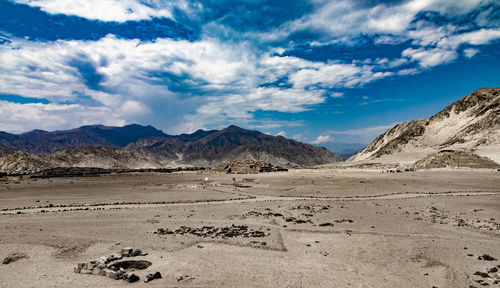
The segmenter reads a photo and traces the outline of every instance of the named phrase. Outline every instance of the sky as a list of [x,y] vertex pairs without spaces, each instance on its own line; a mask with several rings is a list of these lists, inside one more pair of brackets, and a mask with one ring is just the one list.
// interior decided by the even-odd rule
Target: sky
[[0,130],[15,133],[39,129],[52,131],[94,124],[118,126],[134,123],[153,126],[170,134],[188,133],[201,129],[219,129],[232,124],[313,144],[350,143],[367,143],[397,123],[430,116],[480,87],[500,87],[500,2],[476,0],[357,0],[278,0],[272,1],[244,0],[0,0]]

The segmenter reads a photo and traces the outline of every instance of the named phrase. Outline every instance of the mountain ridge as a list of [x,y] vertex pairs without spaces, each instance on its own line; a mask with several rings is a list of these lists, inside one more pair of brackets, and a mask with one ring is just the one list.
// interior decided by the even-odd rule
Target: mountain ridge
[[88,145],[93,146],[104,146],[118,148],[122,148],[130,143],[138,140],[144,138],[159,136],[165,137],[169,135],[151,126],[144,126],[136,124],[131,124],[122,127],[118,127],[99,125],[89,125],[67,130],[46,131],[37,129],[27,132],[19,134],[13,134],[5,132],[0,132],[0,145],[31,153],[53,153],[65,149]]
[[[245,159],[265,161],[274,165],[291,166],[310,166],[342,161],[341,157],[334,154],[323,147],[319,147],[278,136],[267,135],[256,130],[248,130],[232,125],[220,130],[198,130],[192,134],[168,135],[150,126],[128,125],[126,129],[137,128],[141,131],[127,138],[116,138],[117,131],[124,133],[123,127],[110,127],[99,125],[94,125],[54,132],[40,131],[42,130],[28,132],[30,137],[24,142],[8,134],[0,140],[7,141],[9,136],[15,140],[10,146],[0,146],[0,171],[20,174],[37,172],[43,169],[62,167],[133,168],[167,168],[181,166],[213,166],[223,162]],[[41,148],[44,143],[57,143],[53,146]],[[140,138],[145,132],[154,135],[149,137]],[[28,151],[23,151],[15,148],[15,143]],[[61,134],[64,146],[57,142]],[[124,147],[118,147],[135,139]],[[61,149],[59,148],[72,145],[73,147]],[[33,153],[29,151],[43,151],[39,153]],[[48,153],[42,153],[46,151],[55,151]],[[39,139],[42,144],[35,142]]]
[[480,156],[488,157],[500,164],[500,88],[481,88],[447,106],[437,114],[421,120],[413,120],[395,125],[379,136],[358,153],[351,157],[348,161],[356,161],[375,160],[385,162],[413,163],[432,153],[442,150],[454,150],[463,152],[474,153]]

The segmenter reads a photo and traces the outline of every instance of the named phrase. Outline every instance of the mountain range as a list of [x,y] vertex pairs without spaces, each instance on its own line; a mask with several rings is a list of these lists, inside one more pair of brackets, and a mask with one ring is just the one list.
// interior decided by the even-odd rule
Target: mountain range
[[[167,168],[181,166],[200,166],[207,167],[234,160],[245,159],[259,160],[281,166],[310,166],[343,161],[342,157],[334,154],[325,148],[303,143],[280,136],[271,136],[255,130],[248,130],[233,125],[221,130],[199,130],[191,134],[168,135],[153,127],[133,124],[122,127],[111,127],[100,125],[84,126],[74,129],[49,132],[37,130],[21,134],[0,133],[0,172],[15,173],[31,173],[50,168],[61,167],[88,167],[129,169],[148,168]],[[361,150],[349,158],[348,162],[367,162],[387,164],[414,164],[420,167],[447,165],[469,165],[464,167],[478,167],[482,166],[495,167],[500,161],[500,88],[481,88],[453,103],[435,115],[424,119],[400,123],[385,132],[365,147],[361,149],[364,144],[350,144],[345,147],[347,155],[354,153],[357,149]],[[336,149],[344,148],[341,144],[337,144]]]
[[199,130],[191,134],[168,135],[153,127],[134,124],[121,127],[111,127],[99,125],[79,127],[75,129],[52,132],[37,130],[17,135],[0,131],[0,172],[15,173],[31,173],[55,167],[87,167],[135,169],[142,168],[156,168],[186,166],[213,166],[222,162],[243,159],[261,160],[275,165],[288,166],[309,166],[342,161],[341,157],[332,153],[325,148],[307,144],[279,136],[271,136],[255,130],[247,130],[233,125],[221,130]]
[[414,163],[430,155],[444,151],[448,152],[452,151],[468,153],[488,158],[500,164],[500,88],[483,88],[477,90],[453,103],[435,115],[421,120],[415,120],[401,123],[391,128],[378,137],[363,149],[349,159],[349,161],[375,161],[383,163]]

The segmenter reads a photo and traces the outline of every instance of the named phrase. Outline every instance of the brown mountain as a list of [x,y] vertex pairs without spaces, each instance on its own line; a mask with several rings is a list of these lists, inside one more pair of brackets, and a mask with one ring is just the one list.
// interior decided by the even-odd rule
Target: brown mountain
[[[159,131],[163,136],[142,137],[145,133],[134,132],[129,135],[120,135],[116,132],[125,133],[122,127],[88,126],[66,131],[46,132],[32,131],[28,141],[19,143],[19,138],[12,138],[7,141],[7,137],[1,138],[9,143],[10,147],[0,147],[0,172],[15,173],[31,173],[46,169],[58,167],[138,168],[156,168],[186,166],[211,166],[224,162],[241,159],[261,160],[275,165],[288,166],[307,166],[342,161],[341,157],[332,153],[325,148],[306,144],[279,136],[272,136],[253,130],[248,130],[233,126],[220,130],[199,130],[192,134],[183,134],[175,136],[171,136],[153,128],[135,125],[141,131],[145,129],[153,134]],[[51,153],[31,153],[24,151],[15,150],[12,143],[16,144],[23,143],[20,147],[27,150],[44,152],[54,150],[58,151]],[[122,148],[115,148],[136,138],[141,138]],[[104,143],[110,143],[111,147],[92,145],[92,143]],[[71,145],[75,146],[61,150],[57,148]],[[34,137],[35,134],[43,134],[39,137]],[[39,139],[41,144],[34,140]],[[129,125],[127,129],[135,126]],[[43,147],[49,144],[48,148]]]
[[182,140],[183,136],[143,139],[129,145],[126,149],[139,152],[150,157],[185,164],[200,166],[210,166],[229,161],[240,159],[247,159],[260,160],[277,165],[288,165],[309,166],[342,161],[342,158],[332,153],[325,148],[306,144],[279,136],[267,135],[255,130],[248,130],[232,125],[219,131],[198,131],[194,134],[204,134],[200,137],[188,137],[190,140]]
[[415,120],[398,124],[378,137],[365,148],[349,159],[351,161],[373,160],[378,162],[395,163],[413,163],[431,154],[444,150],[471,153],[490,158],[500,164],[500,88],[482,88],[453,103],[435,115],[422,120]]

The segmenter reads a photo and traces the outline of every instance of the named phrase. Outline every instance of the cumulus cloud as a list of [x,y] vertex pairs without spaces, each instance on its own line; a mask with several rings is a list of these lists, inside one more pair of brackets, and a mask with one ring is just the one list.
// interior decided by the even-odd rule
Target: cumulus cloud
[[137,101],[127,101],[122,104],[120,108],[124,114],[129,115],[142,115],[150,111],[148,107],[142,103]]
[[74,0],[70,1],[60,0],[15,0],[19,3],[27,4],[34,7],[39,7],[44,11],[53,14],[60,14],[73,15],[95,20],[122,22],[132,20],[150,19],[152,17],[163,17],[172,18],[172,11],[176,5],[183,6],[179,1],[170,1],[150,0],[146,1],[128,0]]
[[420,48],[416,49],[412,48],[407,48],[401,53],[405,57],[409,57],[413,61],[418,61],[421,67],[428,67],[435,66],[450,62],[458,57],[458,53],[454,50],[449,49],[433,48],[428,49],[424,48]]
[[[200,104],[192,110],[184,110],[185,116],[181,121],[185,127],[220,123],[230,119],[248,119],[253,117],[252,113],[258,110],[294,113],[309,110],[312,105],[323,103],[327,97],[339,97],[344,94],[337,92],[328,93],[327,89],[360,86],[394,74],[387,71],[374,71],[375,65],[348,63],[314,62],[295,57],[270,56],[266,54],[257,54],[245,47],[246,43],[230,44],[211,39],[195,42],[182,40],[160,39],[154,42],[141,42],[137,40],[118,39],[112,35],[97,41],[59,41],[42,43],[18,40],[6,45],[0,46],[2,66],[0,82],[0,92],[47,99],[55,103],[74,102],[79,95],[87,95],[103,106],[122,114],[122,119],[132,119],[152,111],[158,98],[167,100],[193,98]],[[289,86],[282,87],[270,86],[260,87],[261,83],[277,81],[280,77],[288,77]],[[174,110],[183,107],[165,107]]]
[[319,135],[315,140],[310,143],[315,144],[319,144],[328,142],[332,142],[333,139],[332,139],[330,135]]
[[[464,1],[424,0],[395,1],[389,4],[382,1],[312,1],[306,5],[301,1],[279,2],[283,7],[290,6],[290,15],[267,21],[263,16],[254,26],[247,23],[260,13],[258,4],[234,6],[235,2],[224,2],[229,7],[217,14],[212,4],[193,1],[132,0],[74,1],[50,0],[16,0],[52,14],[60,13],[104,21],[125,21],[165,17],[174,19],[180,12],[187,22],[191,21],[204,26],[202,35],[194,41],[157,38],[149,42],[109,35],[97,41],[63,40],[44,42],[13,38],[0,45],[0,93],[47,99],[51,103],[40,106],[18,106],[39,115],[51,107],[70,109],[77,119],[103,119],[118,123],[163,117],[169,120],[162,128],[170,132],[194,131],[201,127],[212,127],[231,122],[253,125],[275,125],[271,128],[287,127],[285,122],[254,123],[256,112],[265,111],[296,113],[310,110],[327,101],[338,101],[346,97],[342,91],[363,86],[385,78],[413,75],[434,67],[455,61],[461,53],[470,58],[481,51],[470,46],[486,45],[500,38],[500,30],[488,21],[495,12],[490,9],[480,14],[473,12],[489,1],[471,0]],[[357,46],[359,41],[373,42],[374,50],[380,45],[399,45],[404,47],[391,55],[363,57],[356,55],[341,59],[334,53],[327,59],[309,59],[285,53],[305,42],[319,48],[334,45]],[[470,17],[481,27],[454,20]],[[279,8],[266,6],[267,11],[274,11]],[[242,9],[248,12],[239,19]],[[25,119],[26,127],[34,126]],[[47,121],[58,127],[57,121]]]
[[0,121],[0,130],[16,133],[34,129],[43,129],[48,130],[67,129],[70,127],[77,127],[83,125],[100,124],[121,126],[127,123],[119,117],[121,116],[108,107],[86,107],[76,104],[65,105],[36,103],[22,104],[4,101],[0,101],[0,115],[2,115],[2,121]]
[[283,131],[279,131],[279,132],[275,134],[275,136],[279,136],[286,137],[286,132],[282,130]]

